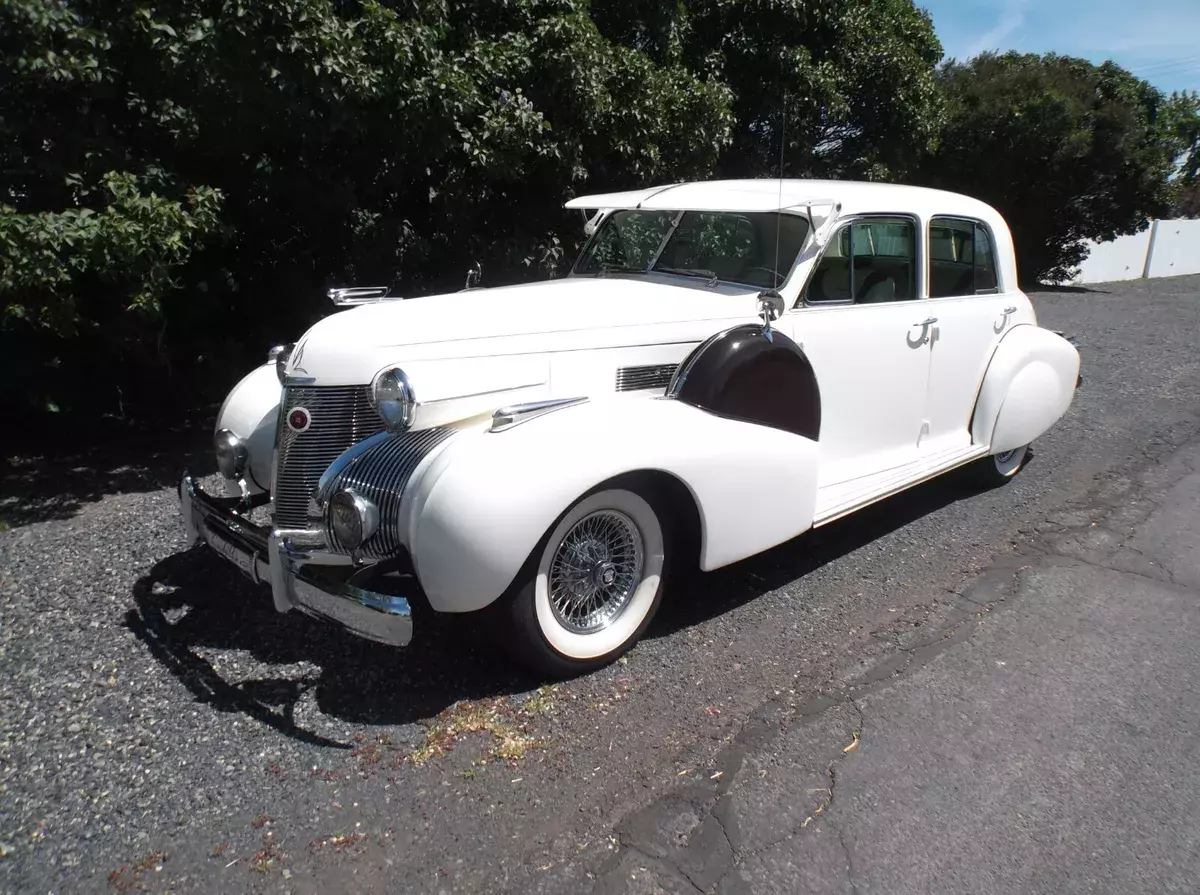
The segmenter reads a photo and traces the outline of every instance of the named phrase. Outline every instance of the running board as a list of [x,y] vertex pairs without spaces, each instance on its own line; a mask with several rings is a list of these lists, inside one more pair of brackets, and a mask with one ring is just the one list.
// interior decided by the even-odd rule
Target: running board
[[987,455],[988,446],[970,445],[965,448],[953,448],[923,457],[901,467],[890,469],[872,476],[818,488],[813,527],[820,527],[866,506],[879,501]]

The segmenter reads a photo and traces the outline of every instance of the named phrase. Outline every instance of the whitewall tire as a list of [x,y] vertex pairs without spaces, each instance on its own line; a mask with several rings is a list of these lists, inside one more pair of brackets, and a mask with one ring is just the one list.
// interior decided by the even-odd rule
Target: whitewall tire
[[998,453],[982,458],[977,462],[976,469],[977,477],[983,484],[991,486],[1001,485],[1012,479],[1022,468],[1028,456],[1029,445],[1024,445],[1015,449]]
[[514,586],[506,606],[513,636],[507,646],[519,660],[537,670],[557,676],[577,674],[608,664],[634,645],[649,624],[660,603],[667,564],[668,538],[659,514],[648,500],[631,490],[615,486],[586,495],[564,513],[531,554]]

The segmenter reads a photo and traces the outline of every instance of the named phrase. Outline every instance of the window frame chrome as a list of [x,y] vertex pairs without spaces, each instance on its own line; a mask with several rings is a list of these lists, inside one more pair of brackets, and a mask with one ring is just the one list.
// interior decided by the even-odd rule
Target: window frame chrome
[[821,262],[844,228],[864,220],[883,219],[902,219],[912,223],[914,230],[914,250],[915,294],[909,299],[872,303],[870,307],[899,305],[928,298],[927,266],[921,263],[922,257],[928,258],[926,241],[920,216],[912,212],[856,212],[845,216],[839,216],[836,227],[829,237],[820,253],[812,262],[792,309],[843,307],[866,307],[853,299],[832,301],[810,301],[808,297],[809,286]]
[[[947,213],[930,215],[926,223],[926,236],[938,219],[968,222],[978,227],[982,227],[986,233],[991,247],[996,281],[995,287],[954,295],[937,296],[925,295],[930,300],[957,299],[1004,294],[1008,291],[1007,284],[1002,273],[997,244],[994,232],[990,225],[980,218],[965,214],[959,215]],[[932,254],[931,249],[927,254],[925,262],[925,271],[928,285],[932,283]],[[930,288],[926,293],[932,293]],[[974,263],[971,268],[974,272]]]

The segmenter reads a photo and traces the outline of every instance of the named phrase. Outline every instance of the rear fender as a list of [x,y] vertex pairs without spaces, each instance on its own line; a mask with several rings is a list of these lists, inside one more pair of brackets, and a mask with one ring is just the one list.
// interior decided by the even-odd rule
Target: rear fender
[[1080,357],[1075,345],[1053,331],[1027,324],[1013,327],[998,344],[984,377],[971,424],[973,443],[989,445],[989,453],[997,453],[1022,447],[1048,431],[1070,406],[1079,376]]
[[563,512],[591,488],[621,474],[646,470],[667,473],[683,483],[696,503],[701,525],[700,566],[709,571],[793,538],[810,527],[815,506],[818,458],[816,441],[763,425],[723,418],[676,400],[661,398],[626,400],[608,398],[555,411],[505,430],[460,436],[435,458],[410,487],[400,519],[421,585],[433,606],[440,611],[472,611],[486,606],[507,589],[530,553]]

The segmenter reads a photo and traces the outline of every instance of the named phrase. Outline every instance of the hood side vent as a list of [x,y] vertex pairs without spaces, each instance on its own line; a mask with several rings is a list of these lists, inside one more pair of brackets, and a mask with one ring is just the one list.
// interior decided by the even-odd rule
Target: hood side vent
[[618,368],[616,372],[616,391],[620,392],[659,388],[665,389],[670,382],[677,368],[678,364],[662,364],[658,365],[631,366]]

